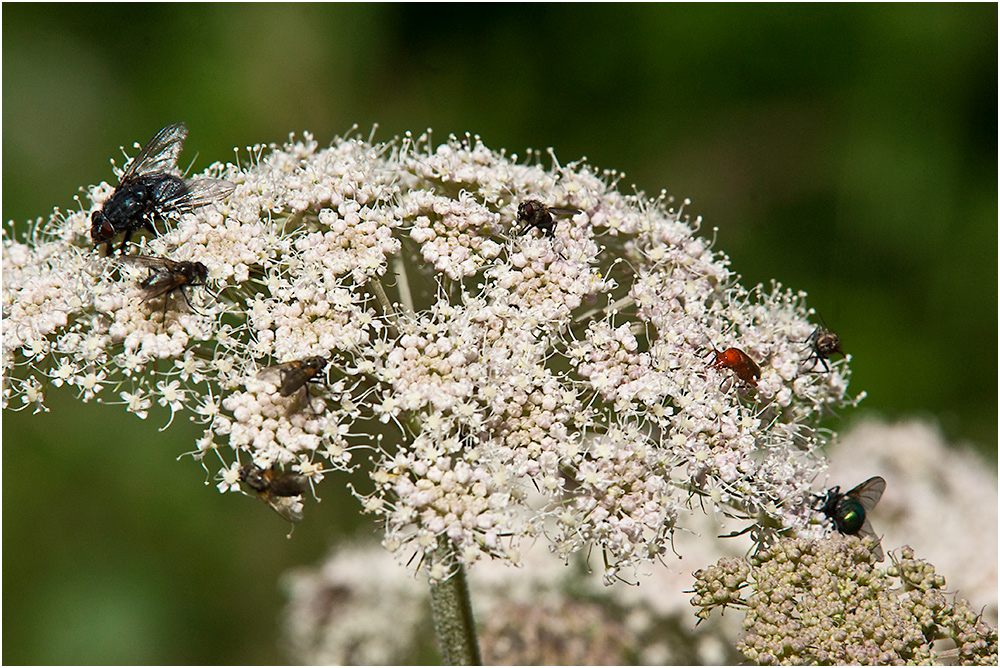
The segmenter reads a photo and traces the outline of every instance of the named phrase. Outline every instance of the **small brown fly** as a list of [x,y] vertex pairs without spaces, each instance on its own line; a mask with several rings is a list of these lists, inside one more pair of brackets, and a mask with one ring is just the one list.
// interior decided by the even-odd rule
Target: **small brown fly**
[[811,350],[811,355],[806,359],[806,363],[813,361],[810,371],[815,373],[817,364],[821,364],[825,372],[830,372],[830,367],[827,361],[830,356],[836,354],[843,354],[839,337],[834,333],[826,328],[825,323],[822,325],[818,325],[805,342]]
[[259,498],[265,502],[280,516],[289,522],[296,523],[303,519],[301,496],[310,490],[307,478],[298,474],[273,469],[265,469],[255,465],[249,465],[241,467],[239,480],[255,492]]
[[167,305],[170,296],[179,293],[192,311],[197,311],[191,304],[186,293],[187,288],[203,285],[207,279],[208,268],[200,262],[186,261],[176,261],[168,259],[145,256],[121,256],[118,261],[144,267],[150,269],[150,274],[139,283],[144,303],[163,297],[163,317],[165,322]]
[[299,360],[295,360],[276,365],[277,369],[280,373],[280,383],[278,390],[281,397],[289,397],[304,387],[307,383],[322,380],[321,375],[328,362],[323,356],[312,356]]
[[[298,397],[287,405],[287,414],[290,415],[306,405],[312,406],[307,388],[308,384],[312,382],[321,382],[325,380],[324,370],[328,364],[328,360],[321,356],[313,356],[305,358],[286,362],[267,367],[257,373],[257,378],[265,382],[273,384],[277,389],[278,396],[287,398],[299,393]],[[313,407],[313,413],[319,412]]]
[[530,199],[519,203],[516,219],[522,223],[522,228],[518,231],[519,236],[534,228],[540,230],[545,238],[553,238],[555,233],[555,216],[572,216],[583,212],[578,209],[548,207],[538,200]]

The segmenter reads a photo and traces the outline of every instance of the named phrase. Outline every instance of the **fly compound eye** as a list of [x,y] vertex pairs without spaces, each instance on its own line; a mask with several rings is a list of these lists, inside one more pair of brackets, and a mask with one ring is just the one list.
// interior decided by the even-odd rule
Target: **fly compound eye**
[[817,339],[815,348],[818,353],[824,356],[841,353],[839,337],[834,333],[827,331]]
[[267,481],[264,477],[264,470],[254,465],[249,465],[241,468],[240,473],[240,481],[245,483],[252,489],[257,492],[261,492],[267,489]]
[[91,217],[92,224],[91,229],[92,242],[96,245],[111,239],[115,233],[114,228],[104,215],[102,210],[98,210],[93,213]]
[[207,279],[208,270],[206,266],[200,262],[196,262],[191,267],[189,271],[190,283],[205,283]]

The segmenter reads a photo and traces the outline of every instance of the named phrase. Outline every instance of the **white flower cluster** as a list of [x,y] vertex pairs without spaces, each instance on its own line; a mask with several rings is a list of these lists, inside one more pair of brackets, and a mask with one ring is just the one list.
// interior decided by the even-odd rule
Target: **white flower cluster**
[[[314,484],[331,470],[356,471],[358,450],[368,450],[371,482],[351,483],[366,510],[384,520],[386,546],[407,558],[416,550],[432,569],[439,538],[446,535],[467,564],[486,554],[517,563],[520,543],[544,534],[564,557],[588,545],[603,550],[609,580],[623,567],[659,557],[694,508],[743,518],[764,527],[804,528],[818,521],[808,507],[811,481],[824,465],[816,449],[825,441],[817,422],[848,400],[846,360],[829,360],[830,372],[819,366],[803,294],[781,288],[746,290],[691,222],[665,198],[620,193],[615,173],[597,173],[585,163],[547,168],[487,149],[477,137],[452,138],[434,149],[429,135],[378,144],[353,137],[323,149],[309,136],[282,146],[253,147],[250,166],[216,165],[207,171],[236,185],[224,200],[181,216],[138,247],[141,255],[204,263],[208,285],[169,295],[150,302],[136,286],[141,270],[97,253],[89,241],[90,216],[114,191],[107,183],[91,189],[88,207],[35,224],[26,241],[6,229],[3,247],[4,407],[42,409],[45,383],[74,385],[84,400],[118,401],[142,418],[153,401],[205,423],[194,457],[220,456],[220,490],[238,489],[250,463],[275,476],[292,472]],[[569,211],[547,212],[553,226],[523,231],[517,206],[528,201]]]

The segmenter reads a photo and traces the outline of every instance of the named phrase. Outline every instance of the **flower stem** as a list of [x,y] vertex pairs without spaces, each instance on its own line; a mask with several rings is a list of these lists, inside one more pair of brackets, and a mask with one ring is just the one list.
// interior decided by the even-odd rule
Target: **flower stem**
[[408,280],[408,276],[405,263],[399,257],[393,259],[393,267],[396,274],[400,298],[400,302],[406,314],[412,315],[414,311],[414,303]]
[[431,585],[431,608],[436,633],[445,665],[482,665],[464,566],[456,559],[453,542],[442,536],[439,541],[438,554],[449,575]]

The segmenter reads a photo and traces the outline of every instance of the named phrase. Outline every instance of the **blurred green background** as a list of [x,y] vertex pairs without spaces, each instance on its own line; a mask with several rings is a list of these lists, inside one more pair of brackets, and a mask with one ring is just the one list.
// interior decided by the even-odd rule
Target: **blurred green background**
[[[495,149],[554,148],[562,163],[587,156],[594,165],[626,172],[623,185],[693,200],[686,212],[703,216],[747,286],[774,279],[804,291],[854,357],[852,391],[870,394],[847,423],[866,410],[893,417],[917,415],[937,420],[951,440],[973,442],[993,463],[997,445],[997,5],[486,5],[3,5],[3,220],[23,221],[69,207],[81,186],[113,179],[108,159],[172,121],[185,120],[191,131],[181,163],[200,153],[195,169],[233,158],[232,147],[278,140],[307,129],[324,143],[357,123],[365,135],[378,122],[377,140],[432,127],[438,139],[471,131]],[[332,542],[376,532],[334,476],[289,541],[286,524],[261,504],[204,486],[205,471],[182,454],[200,433],[181,419],[163,434],[164,413],[139,422],[116,407],[78,404],[69,391],[54,391],[47,415],[3,414],[3,663],[132,664],[266,664],[285,661],[276,637],[282,597],[277,577],[290,566],[313,564]]]

